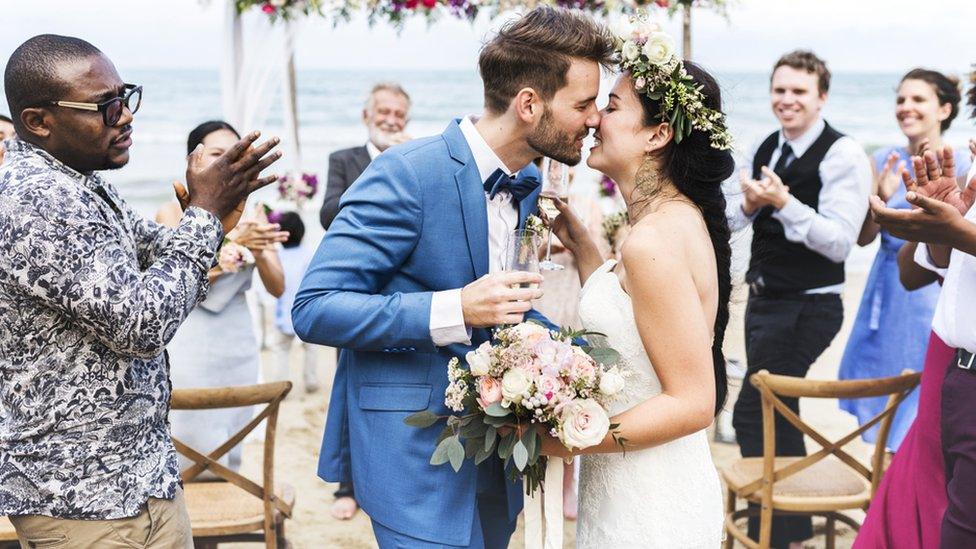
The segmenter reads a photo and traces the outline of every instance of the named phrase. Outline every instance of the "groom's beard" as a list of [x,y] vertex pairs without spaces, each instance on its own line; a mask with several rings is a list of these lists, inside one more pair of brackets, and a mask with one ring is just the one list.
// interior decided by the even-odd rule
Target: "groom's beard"
[[567,165],[574,166],[580,162],[582,155],[581,149],[576,146],[577,139],[585,138],[589,131],[588,127],[582,135],[569,135],[559,130],[554,123],[551,110],[546,107],[538,126],[534,132],[528,136],[527,141],[530,146],[542,155]]

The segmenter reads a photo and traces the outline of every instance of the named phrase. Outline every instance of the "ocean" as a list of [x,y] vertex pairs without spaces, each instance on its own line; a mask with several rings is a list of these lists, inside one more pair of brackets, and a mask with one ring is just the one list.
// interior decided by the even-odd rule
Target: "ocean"
[[[415,137],[439,134],[452,118],[481,111],[482,89],[476,69],[468,70],[436,71],[401,71],[299,70],[297,74],[299,117],[303,171],[317,173],[324,185],[328,154],[337,149],[362,144],[367,136],[360,117],[366,94],[376,81],[387,80],[397,81],[411,94],[413,105],[408,133]],[[122,76],[125,81],[144,85],[143,104],[134,121],[133,146],[129,166],[105,175],[139,211],[151,217],[162,202],[171,199],[171,181],[184,179],[186,135],[198,122],[221,117],[220,80],[218,70],[126,70]],[[895,89],[901,74],[875,74],[835,73],[824,117],[835,127],[857,139],[869,152],[881,146],[905,143],[894,119]],[[768,73],[716,73],[723,90],[725,103],[738,154],[747,154],[752,145],[777,127],[768,102]],[[952,146],[964,146],[970,136],[976,135],[973,123],[962,113],[945,137]],[[261,130],[266,135],[284,135],[281,100],[274,100]],[[875,248],[855,249],[849,262],[849,269],[865,270],[870,264]],[[578,173],[578,186],[588,183],[596,193],[596,175],[584,169]],[[278,169],[295,169],[285,157]],[[603,90],[605,95],[612,82],[607,80]]]

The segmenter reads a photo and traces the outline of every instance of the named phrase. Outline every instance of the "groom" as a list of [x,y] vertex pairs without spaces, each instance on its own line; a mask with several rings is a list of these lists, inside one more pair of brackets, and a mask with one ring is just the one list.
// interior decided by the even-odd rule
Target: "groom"
[[448,361],[490,339],[492,327],[538,316],[529,307],[542,293],[519,285],[542,282],[538,273],[501,272],[507,239],[535,210],[539,183],[525,177],[531,160],[544,155],[571,165],[580,162],[582,140],[601,120],[595,105],[602,66],[610,64],[613,47],[604,29],[587,18],[559,9],[539,8],[510,23],[482,49],[479,62],[485,93],[485,115],[452,122],[441,135],[394,147],[377,157],[344,195],[339,213],[321,244],[298,293],[293,311],[295,329],[303,340],[341,348],[337,376],[347,381],[334,385],[318,474],[329,482],[353,477],[361,506],[371,518],[379,547],[506,547],[521,507],[521,486],[506,481],[501,462],[493,458],[476,467],[468,460],[457,474],[449,467],[428,464],[443,422],[422,430],[402,423],[409,414],[429,408],[441,415],[449,413],[444,404]]

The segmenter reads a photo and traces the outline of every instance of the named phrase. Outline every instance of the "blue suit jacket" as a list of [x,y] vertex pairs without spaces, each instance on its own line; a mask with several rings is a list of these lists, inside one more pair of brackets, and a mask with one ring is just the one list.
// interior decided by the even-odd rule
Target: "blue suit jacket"
[[[319,476],[328,481],[354,480],[358,502],[371,518],[396,531],[436,543],[468,545],[477,490],[477,469],[469,459],[457,474],[449,465],[433,467],[428,463],[443,422],[423,430],[403,424],[406,415],[429,408],[442,416],[450,411],[444,406],[448,360],[462,355],[491,337],[488,329],[473,329],[471,346],[456,344],[440,348],[431,342],[429,326],[432,292],[462,287],[486,274],[489,268],[487,209],[483,183],[470,150],[455,120],[440,136],[416,140],[393,148],[376,158],[343,196],[340,211],[320,245],[296,296],[293,312],[295,331],[304,341],[341,348],[319,463]],[[505,481],[511,521],[521,509],[521,485]],[[520,227],[537,206],[538,188],[519,203]],[[520,172],[520,177],[539,174],[532,164]],[[540,318],[534,311],[528,317]]]

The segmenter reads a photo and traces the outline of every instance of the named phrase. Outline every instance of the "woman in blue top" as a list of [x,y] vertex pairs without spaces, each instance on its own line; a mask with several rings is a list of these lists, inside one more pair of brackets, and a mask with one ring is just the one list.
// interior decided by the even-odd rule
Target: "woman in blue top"
[[[867,214],[857,243],[864,247],[881,235],[881,244],[872,266],[839,370],[839,379],[863,379],[898,375],[905,369],[919,371],[923,365],[934,310],[940,286],[932,284],[912,292],[905,290],[899,280],[897,253],[904,243],[879,227]],[[920,155],[924,147],[939,151],[943,147],[942,136],[958,113],[961,96],[958,81],[932,70],[914,69],[903,77],[898,87],[895,114],[900,128],[908,140],[905,146],[881,148],[874,155],[874,192],[892,208],[909,209],[900,172],[904,170],[912,171],[911,155]],[[902,403],[894,419],[888,442],[889,449],[897,450],[916,415],[918,396],[917,391]],[[867,422],[885,408],[886,396],[872,399],[840,400],[841,408],[857,417],[860,424]],[[956,152],[956,172],[965,175],[970,165],[969,151],[962,148]],[[863,434],[866,441],[873,442],[877,431],[876,427]]]

